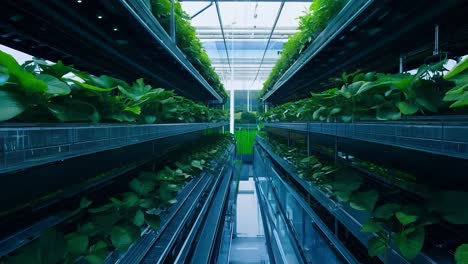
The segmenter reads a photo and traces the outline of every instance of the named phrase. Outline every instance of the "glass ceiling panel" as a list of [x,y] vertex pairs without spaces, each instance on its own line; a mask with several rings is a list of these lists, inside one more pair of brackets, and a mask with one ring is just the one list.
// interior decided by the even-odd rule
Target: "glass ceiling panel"
[[[197,33],[209,55],[213,66],[224,82],[226,89],[233,87],[237,90],[256,90],[260,89],[279,57],[282,46],[289,36],[295,33],[298,23],[297,17],[303,14],[310,4],[309,2],[286,2],[283,9],[262,64],[260,65],[271,30],[281,4],[280,2],[254,2],[244,1],[242,2],[219,2],[220,9],[226,40],[226,44],[233,72],[229,66],[215,5],[214,4],[202,13],[192,19],[192,25],[196,27]],[[187,13],[192,16],[209,4],[209,2],[193,2],[182,2],[182,6]]]

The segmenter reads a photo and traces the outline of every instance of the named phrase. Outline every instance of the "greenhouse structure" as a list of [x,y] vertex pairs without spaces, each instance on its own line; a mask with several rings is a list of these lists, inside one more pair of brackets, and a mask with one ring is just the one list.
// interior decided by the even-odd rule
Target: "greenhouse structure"
[[1,0],[0,5],[0,264],[137,264],[142,263],[297,264],[468,264],[468,19],[468,0],[27,0]]

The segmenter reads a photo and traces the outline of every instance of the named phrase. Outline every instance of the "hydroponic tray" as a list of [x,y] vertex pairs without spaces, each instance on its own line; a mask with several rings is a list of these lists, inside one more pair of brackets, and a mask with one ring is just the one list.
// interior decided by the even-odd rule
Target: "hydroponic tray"
[[[307,123],[307,130],[311,133],[315,133],[369,142],[414,150],[463,159],[468,159],[468,122],[446,122],[440,121],[438,122],[373,122],[351,123]],[[303,131],[304,124],[300,124],[298,129],[298,124],[294,123],[267,123],[264,127],[268,127]]]
[[45,125],[27,124],[5,124],[0,126],[0,173],[8,172],[79,156],[126,146],[163,138],[180,135],[197,131],[225,126],[228,123],[184,123],[182,124],[155,124],[151,125],[137,124],[97,124],[93,125],[85,124],[49,124]]
[[23,1],[7,0],[2,2],[2,7],[0,11],[0,42],[5,45],[32,55],[53,61],[61,60],[66,64],[71,64],[80,70],[87,70],[94,74],[107,74],[131,82],[142,77],[152,85],[176,90],[179,94],[198,101],[222,101],[221,97],[207,82],[187,59],[154,17],[145,1],[133,0],[108,1],[104,0],[83,1],[79,0],[62,1],[48,0],[41,1],[29,0]]
[[339,14],[329,22],[327,26],[319,35],[301,54],[291,67],[286,71],[263,97],[263,100],[276,104],[307,97],[311,91],[320,91],[334,87],[329,78],[340,77],[342,72],[353,72],[357,69],[382,72],[398,72],[400,55],[404,56],[403,65],[404,70],[410,70],[417,67],[425,62],[426,58],[433,55],[435,39],[435,24],[439,24],[438,39],[439,51],[449,52],[449,56],[460,56],[465,55],[468,44],[467,23],[456,18],[468,13],[468,6],[461,1],[455,0],[434,2],[429,5],[423,0],[406,1],[402,0],[350,0]]

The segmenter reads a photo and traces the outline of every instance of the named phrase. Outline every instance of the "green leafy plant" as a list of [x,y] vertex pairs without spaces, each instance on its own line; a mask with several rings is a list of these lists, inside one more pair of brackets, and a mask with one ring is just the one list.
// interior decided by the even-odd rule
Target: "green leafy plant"
[[75,211],[75,216],[78,220],[64,230],[52,229],[44,233],[36,240],[21,248],[6,259],[6,263],[74,263],[82,257],[92,264],[103,263],[111,251],[125,251],[139,238],[144,227],[148,225],[156,229],[161,223],[160,214],[176,202],[177,192],[191,179],[210,166],[207,161],[219,160],[221,155],[233,141],[233,136],[220,134],[209,136],[210,142],[183,156],[176,162],[154,172],[150,171],[142,172],[128,183],[128,191],[114,195],[106,202],[89,200],[85,197],[81,199],[80,205]]
[[119,122],[161,123],[172,122],[217,122],[227,120],[227,113],[220,109],[209,108],[177,95],[173,92],[159,88],[155,89],[140,79],[131,84],[109,76],[103,75],[98,77],[85,72],[78,71],[61,63],[51,64],[39,59],[31,60],[20,66],[10,55],[0,51],[0,100],[1,106],[0,121],[12,120],[32,122],[98,122],[102,121]]
[[311,4],[308,10],[306,10],[303,16],[299,17],[299,31],[293,35],[289,37],[288,41],[283,46],[281,56],[273,68],[268,78],[264,83],[260,94],[264,95],[267,91],[271,89],[276,82],[287,69],[297,60],[299,56],[318,36],[325,28],[328,25],[329,21],[333,19],[343,7],[346,4],[347,0],[314,0]]
[[[285,121],[285,122],[298,121],[345,122],[364,120],[397,120],[406,115],[422,115],[440,113],[446,114],[464,112],[464,93],[468,81],[466,68],[468,64],[465,60],[443,77],[445,60],[433,65],[422,65],[414,75],[405,73],[399,74],[386,74],[371,72],[366,73],[356,72],[352,74],[344,74],[341,79],[342,85],[340,89],[333,88],[320,93],[312,93],[311,97],[294,102],[289,102],[274,108],[262,116],[262,120],[270,122]],[[446,102],[455,101],[450,107]]]
[[[178,47],[183,51],[187,58],[207,81],[225,100],[227,98],[227,94],[217,74],[211,65],[211,62],[204,48],[196,34],[195,28],[191,24],[191,17],[183,10],[179,1],[175,1],[174,11],[176,19],[176,42]],[[168,33],[170,28],[170,23],[172,3],[170,0],[152,0],[150,1],[152,12],[153,14]]]
[[467,57],[458,64],[449,72],[444,76],[444,79],[454,82],[457,85],[451,89],[451,90],[447,92],[443,100],[449,102],[454,102],[450,106],[450,108],[466,108],[468,105],[468,57]]
[[[381,195],[377,190],[367,187],[365,178],[343,167],[332,164],[315,156],[308,156],[303,149],[281,143],[277,136],[267,133],[268,142],[271,149],[289,163],[294,166],[299,176],[331,196],[336,198],[337,202],[348,204],[351,208],[369,212],[369,219],[362,225],[361,232],[372,233],[376,235],[367,242],[369,256],[383,256],[384,263],[388,263],[387,258],[389,250],[393,246],[399,250],[402,256],[410,260],[414,259],[422,250],[426,235],[425,226],[439,223],[445,221],[454,224],[468,224],[467,210],[460,210],[459,204],[468,203],[468,193],[459,191],[420,191],[420,202],[409,202],[404,204],[385,201],[385,195]],[[456,258],[457,263],[463,263],[466,258],[466,247],[461,246],[457,251]],[[407,187],[416,184],[413,176],[397,172],[397,177],[409,178],[412,185],[403,185]],[[373,164],[373,172],[389,173],[388,171]],[[428,186],[424,188],[420,187],[416,190],[429,190]],[[393,195],[400,193],[402,191],[395,190]],[[400,184],[400,181],[394,181],[395,184]]]

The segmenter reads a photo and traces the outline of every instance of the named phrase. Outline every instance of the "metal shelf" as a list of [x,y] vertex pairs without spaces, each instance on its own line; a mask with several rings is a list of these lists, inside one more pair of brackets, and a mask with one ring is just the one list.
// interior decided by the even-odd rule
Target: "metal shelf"
[[[314,224],[318,227],[323,234],[331,243],[336,250],[336,253],[346,260],[349,263],[359,263],[354,257],[344,246],[342,242],[338,240],[336,236],[331,232],[325,224],[315,213],[310,207],[302,196],[298,193],[282,178],[277,170],[272,166],[268,163],[265,163],[269,165],[264,167],[266,171],[265,175],[270,175],[271,178],[273,178],[284,187],[283,189],[291,196],[310,218]],[[255,151],[256,158],[262,159],[258,151]],[[261,165],[265,164],[264,160]],[[259,162],[256,159],[255,162]]]
[[351,123],[310,123],[306,124],[302,123],[298,124],[294,123],[266,123],[265,127],[304,131],[303,127],[306,125],[308,132],[374,143],[408,149],[456,158],[464,159],[468,159],[468,122],[456,122],[452,121],[446,122],[440,121],[432,122],[412,121],[400,122],[373,122]]
[[9,126],[0,126],[0,173],[4,173],[71,158],[117,148],[123,147],[148,141],[180,135],[212,128],[217,128],[228,125],[227,123],[184,123],[182,124],[155,124],[151,125],[135,124],[97,124],[93,125],[85,124],[49,124],[45,125],[29,124],[5,124]]
[[[257,136],[257,140],[256,141],[261,148],[289,175],[311,195],[315,199],[335,217],[362,243],[366,246],[369,239],[377,235],[373,234],[360,232],[363,224],[368,218],[368,213],[363,211],[356,210],[344,204],[339,203],[333,200],[330,195],[327,194],[312,184],[300,178],[295,171],[295,169],[285,160],[273,152],[263,139]],[[421,252],[415,259],[410,262],[402,257],[395,249],[391,249],[387,257],[388,263],[414,263],[419,264],[428,263],[436,263],[438,262]]]
[[[157,230],[149,228],[144,234],[141,239],[124,254],[117,257],[107,259],[106,263],[146,263],[163,262],[172,256],[171,252],[174,252],[174,247],[180,247],[180,243],[184,243],[187,238],[186,233],[194,219],[199,215],[201,208],[209,205],[210,201],[207,196],[213,195],[218,184],[224,177],[226,171],[230,168],[228,164],[233,162],[234,148],[232,144],[217,161],[211,163],[211,168],[203,172],[202,175],[196,178],[197,183],[189,183],[192,185],[187,192],[184,187],[185,194],[178,194],[184,198],[182,199],[177,198],[178,202],[168,213],[163,215],[161,227]],[[223,162],[223,157],[228,157],[228,162]],[[175,251],[181,253],[180,249]]]
[[91,1],[56,1],[52,0],[40,1],[28,0],[19,2],[14,0],[3,1],[0,13],[0,39],[3,44],[38,57],[54,61],[61,60],[65,63],[74,65],[77,69],[88,70],[94,74],[107,74],[131,82],[143,77],[152,85],[175,90],[180,94],[194,100],[206,102],[216,100],[219,104],[223,99],[208,83],[182,53],[152,14],[145,1],[133,0],[107,1],[103,0]]
[[368,0],[350,0],[337,16],[329,22],[327,26],[290,67],[264,96],[263,100],[274,104],[278,104],[307,97],[311,91],[320,91],[332,87],[330,78],[339,76],[343,71],[352,72],[358,69],[371,71],[386,72],[398,72],[400,55],[404,56],[404,69],[411,69],[424,63],[426,58],[433,55],[435,23],[439,25],[439,50],[451,52],[449,56],[458,56],[465,55],[468,43],[466,23],[462,25],[456,17],[467,12],[468,7],[462,1],[452,0],[430,4],[422,0],[409,1],[399,0],[395,1],[387,0],[380,1]]

